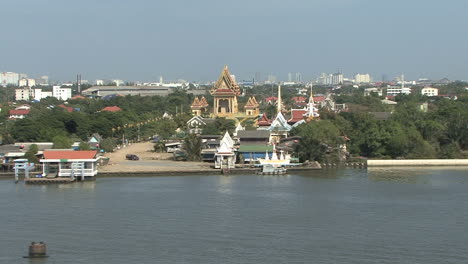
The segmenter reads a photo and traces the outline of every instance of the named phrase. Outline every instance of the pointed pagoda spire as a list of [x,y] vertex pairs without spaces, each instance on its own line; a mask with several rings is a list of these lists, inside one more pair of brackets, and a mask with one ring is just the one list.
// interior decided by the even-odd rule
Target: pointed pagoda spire
[[313,87],[312,83],[311,86],[310,91],[309,104],[314,104],[313,91],[312,89]]
[[278,93],[277,108],[277,112],[278,114],[281,113],[282,109],[282,105],[281,92],[281,86],[282,85],[278,84]]

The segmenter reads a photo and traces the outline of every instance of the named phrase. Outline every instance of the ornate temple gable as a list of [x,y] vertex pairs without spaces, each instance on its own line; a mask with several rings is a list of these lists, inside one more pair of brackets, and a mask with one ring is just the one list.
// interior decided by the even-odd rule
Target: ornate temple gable
[[214,95],[218,94],[219,95],[229,95],[229,94],[237,96],[240,95],[240,88],[236,82],[231,76],[231,75],[227,66],[225,66],[218,80],[215,84],[213,88],[210,92]]
[[204,107],[208,107],[209,105],[204,96],[203,95],[199,101],[201,106]]
[[271,125],[271,121],[267,116],[265,112],[258,121],[258,125],[261,126],[269,126]]
[[282,131],[289,132],[292,128],[287,122],[281,112],[279,113],[278,113],[276,118],[273,121],[268,129],[268,130],[273,131]]
[[193,114],[198,116],[199,115],[203,114],[204,111],[205,113],[207,106],[208,108],[208,104],[205,98],[203,96],[200,100],[198,97],[195,97],[193,102],[190,106]]
[[250,97],[248,101],[245,106],[246,109],[251,108],[249,109],[254,109],[259,107],[259,105],[255,98],[256,97]]
[[200,102],[198,98],[199,97],[195,97],[193,103],[192,102],[191,107],[192,109],[196,108],[199,108],[200,106]]

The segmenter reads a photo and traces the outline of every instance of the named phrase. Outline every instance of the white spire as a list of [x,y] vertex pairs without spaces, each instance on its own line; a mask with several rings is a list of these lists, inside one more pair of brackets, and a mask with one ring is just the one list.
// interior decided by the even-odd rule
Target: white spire
[[281,91],[281,86],[282,85],[278,84],[278,93],[277,108],[277,113],[281,113],[282,107]]

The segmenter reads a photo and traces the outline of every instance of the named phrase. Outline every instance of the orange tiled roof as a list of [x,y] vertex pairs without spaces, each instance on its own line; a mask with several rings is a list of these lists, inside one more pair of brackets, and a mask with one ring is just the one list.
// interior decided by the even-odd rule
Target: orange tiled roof
[[22,109],[18,110],[10,110],[9,113],[11,115],[26,115],[30,113],[30,110]]
[[97,153],[98,152],[94,150],[84,151],[56,151],[48,150],[50,151],[45,150],[43,154],[44,155],[44,159],[94,159]]
[[123,111],[122,110],[120,107],[116,106],[109,106],[104,108],[103,107],[102,111],[113,112]]

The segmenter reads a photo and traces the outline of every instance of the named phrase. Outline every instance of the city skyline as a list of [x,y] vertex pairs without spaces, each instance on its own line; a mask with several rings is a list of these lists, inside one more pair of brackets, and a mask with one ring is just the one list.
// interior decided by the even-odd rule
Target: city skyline
[[390,79],[403,73],[410,79],[427,78],[435,79],[468,80],[468,66],[463,63],[468,57],[463,45],[466,41],[463,12],[468,6],[467,1],[455,0],[448,4],[437,1],[414,1],[410,3],[400,0],[383,3],[368,0],[292,1],[250,1],[223,2],[208,0],[195,2],[181,1],[153,1],[141,0],[130,3],[118,3],[108,0],[96,2],[84,0],[78,6],[57,0],[46,3],[29,0],[2,3],[3,9],[13,11],[2,14],[0,21],[7,26],[3,28],[3,50],[0,57],[0,71],[26,72],[32,76],[48,75],[53,79],[64,81],[73,80],[78,73],[89,80],[118,78],[128,80],[157,81],[161,75],[170,81],[181,78],[191,81],[202,82],[215,79],[221,66],[228,65],[239,80],[250,79],[260,72],[264,80],[269,75],[274,75],[283,80],[288,80],[287,74],[300,72],[304,81],[315,79],[323,72],[332,73],[341,70],[350,77],[357,73],[370,73],[375,80],[380,80],[384,74]]

